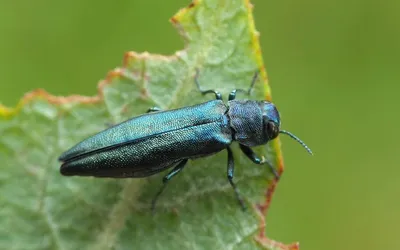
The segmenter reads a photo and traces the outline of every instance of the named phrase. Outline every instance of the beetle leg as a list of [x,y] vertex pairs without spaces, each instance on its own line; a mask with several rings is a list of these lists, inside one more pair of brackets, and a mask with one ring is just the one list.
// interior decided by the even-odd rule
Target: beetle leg
[[230,101],[235,99],[236,97],[236,95],[237,89],[233,90],[229,95],[228,100]]
[[222,100],[222,95],[217,91],[209,89],[211,90],[202,90],[199,83],[198,79],[199,75],[199,71],[196,67],[196,73],[194,79],[194,81],[198,89],[203,95],[211,93],[215,94],[215,98],[218,100]]
[[260,72],[256,71],[254,75],[250,86],[248,90],[240,89],[234,89],[230,94],[228,100],[230,101],[235,99],[236,97],[236,93],[239,92],[243,92],[247,94],[248,95],[252,94],[251,93],[251,89],[252,90],[255,84],[258,77],[258,73]]
[[151,210],[154,215],[155,207],[157,200],[164,190],[168,181],[182,170],[185,166],[188,161],[188,159],[185,159],[181,161],[163,178],[163,184],[161,188],[153,199],[152,201]]
[[247,94],[250,95],[251,91],[253,88],[258,78],[259,73],[257,70],[253,76],[251,84],[248,90],[247,89]]
[[236,198],[238,201],[243,210],[247,209],[246,208],[243,200],[240,196],[237,188],[235,183],[233,182],[234,168],[234,160],[232,151],[229,146],[228,148],[227,146],[228,156],[228,160],[227,173],[227,177],[229,182],[234,190],[236,197]]
[[266,163],[269,167],[271,171],[274,175],[277,180],[278,180],[280,176],[279,175],[275,169],[269,161],[265,159],[260,159],[254,152],[250,147],[245,146],[241,144],[239,144],[242,151],[247,157],[255,163],[260,165]]
[[146,113],[157,112],[158,111],[162,111],[162,109],[158,107],[151,107],[153,108],[149,108]]

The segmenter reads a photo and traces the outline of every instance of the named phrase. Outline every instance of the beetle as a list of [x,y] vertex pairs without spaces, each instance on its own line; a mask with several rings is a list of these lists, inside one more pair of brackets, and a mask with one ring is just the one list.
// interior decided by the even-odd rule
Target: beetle
[[233,154],[230,146],[233,141],[238,142],[241,150],[254,164],[266,164],[271,170],[275,177],[279,178],[278,174],[270,163],[262,157],[258,157],[250,147],[263,145],[274,139],[281,133],[286,134],[297,141],[312,155],[312,152],[300,139],[288,131],[280,130],[280,115],[274,104],[268,101],[240,100],[235,99],[237,92],[244,92],[250,95],[258,76],[258,72],[255,73],[248,90],[236,89],[229,94],[228,102],[224,104],[221,94],[214,90],[202,90],[198,80],[200,70],[196,70],[194,82],[198,90],[203,94],[214,94],[216,99],[191,106],[165,111],[155,108],[149,109],[147,113],[133,118],[108,128],[84,140],[62,154],[59,159],[62,163],[60,171],[63,176],[86,176],[120,178],[140,178],[150,176],[170,168],[173,168],[163,179],[163,184],[153,199],[151,207],[153,212],[157,200],[171,179],[183,170],[189,159],[208,156],[227,149],[227,178],[241,207],[245,208],[244,202],[240,195],[233,179],[234,173],[234,163]]

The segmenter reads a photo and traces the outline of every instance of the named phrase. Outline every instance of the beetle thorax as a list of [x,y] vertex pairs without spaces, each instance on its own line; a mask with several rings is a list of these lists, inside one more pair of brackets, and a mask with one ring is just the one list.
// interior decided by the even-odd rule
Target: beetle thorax
[[259,105],[257,101],[247,100],[233,100],[229,102],[229,107],[228,114],[230,118],[230,125],[233,131],[233,139],[239,142],[239,143],[250,147],[265,144],[268,140],[268,138],[265,138],[263,130],[263,112]]

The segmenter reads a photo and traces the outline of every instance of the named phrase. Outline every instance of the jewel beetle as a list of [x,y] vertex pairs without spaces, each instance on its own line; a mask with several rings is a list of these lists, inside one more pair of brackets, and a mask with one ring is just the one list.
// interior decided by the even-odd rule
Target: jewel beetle
[[168,182],[176,175],[183,170],[189,159],[208,156],[227,149],[227,178],[235,193],[236,198],[243,209],[245,208],[244,202],[240,195],[233,179],[234,173],[234,163],[233,154],[230,148],[231,143],[237,141],[241,150],[254,164],[267,164],[277,179],[279,177],[273,166],[262,157],[258,157],[250,147],[266,144],[282,133],[288,135],[299,143],[312,155],[312,152],[299,138],[287,131],[280,129],[280,115],[274,104],[268,101],[240,100],[235,99],[237,92],[244,92],[250,95],[252,89],[257,79],[258,73],[255,73],[248,90],[236,89],[231,92],[227,103],[223,102],[221,94],[214,90],[202,90],[198,81],[199,71],[197,70],[193,81],[202,94],[214,94],[217,99],[191,106],[165,111],[155,108],[149,109],[147,113],[133,118],[108,128],[84,140],[62,154],[59,159],[62,163],[60,171],[63,176],[86,176],[120,178],[140,178],[150,176],[170,168],[173,168],[163,179],[163,184],[151,203],[154,212],[156,201],[165,188]]

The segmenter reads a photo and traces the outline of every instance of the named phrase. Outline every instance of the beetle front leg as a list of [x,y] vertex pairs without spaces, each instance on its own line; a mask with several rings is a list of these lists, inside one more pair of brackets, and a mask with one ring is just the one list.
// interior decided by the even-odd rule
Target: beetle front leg
[[167,174],[163,179],[163,185],[154,198],[153,197],[151,208],[153,214],[154,214],[155,208],[155,207],[157,200],[164,190],[166,186],[170,179],[180,172],[185,166],[188,161],[188,159],[184,159],[175,166],[172,170],[172,171]]
[[251,82],[251,84],[248,90],[238,89],[234,89],[229,95],[229,96],[228,100],[230,101],[235,99],[236,97],[237,92],[242,92],[248,94],[246,95],[250,95],[251,94],[251,90],[252,90],[256,82],[258,77],[258,73],[260,72],[256,71]]
[[228,156],[227,175],[228,180],[234,190],[236,197],[236,198],[244,211],[246,208],[244,202],[239,193],[235,183],[233,182],[234,168],[234,160],[232,151],[229,146],[228,148],[227,146]]
[[239,144],[242,151],[247,157],[255,163],[261,165],[265,163],[268,165],[271,171],[274,175],[277,180],[278,180],[280,176],[279,175],[275,169],[269,161],[265,159],[261,160],[254,152],[250,147],[245,146],[241,144]]

